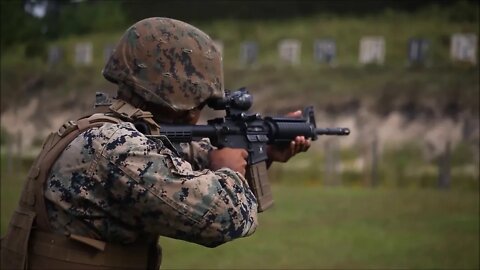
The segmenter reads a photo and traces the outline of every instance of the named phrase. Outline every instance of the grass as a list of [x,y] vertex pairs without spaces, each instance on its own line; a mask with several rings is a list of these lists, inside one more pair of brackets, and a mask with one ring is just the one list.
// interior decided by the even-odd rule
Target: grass
[[276,204],[274,208],[260,215],[260,226],[255,234],[249,238],[226,244],[215,249],[208,249],[171,239],[162,239],[165,257],[164,268],[189,269],[193,268],[212,269],[333,269],[393,269],[403,268],[424,269],[461,269],[478,267],[479,236],[478,221],[478,194],[471,193],[442,192],[434,190],[392,190],[382,189],[376,190],[348,188],[323,188],[316,186],[277,185],[273,188]]
[[[194,244],[167,238],[160,238],[164,254],[163,269],[342,269],[479,269],[479,193],[471,190],[397,189],[382,188],[374,189],[353,187],[345,188],[323,187],[318,182],[296,181],[291,178],[273,186],[275,206],[259,216],[260,225],[253,236],[228,243],[214,249],[205,248]],[[17,172],[8,178],[5,158],[2,158],[1,193],[1,234],[5,233],[9,218],[17,202],[28,161],[16,167]]]

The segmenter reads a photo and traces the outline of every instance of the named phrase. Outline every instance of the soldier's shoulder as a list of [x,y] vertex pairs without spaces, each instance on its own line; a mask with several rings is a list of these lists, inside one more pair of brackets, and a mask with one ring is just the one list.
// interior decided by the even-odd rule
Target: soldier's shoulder
[[110,151],[124,150],[140,148],[151,148],[158,147],[157,143],[149,139],[135,128],[133,124],[128,122],[122,122],[118,123],[107,123],[97,128],[90,129],[81,134],[78,139],[84,146],[84,148],[94,148],[98,149],[100,148],[107,152]]
[[107,122],[100,126],[91,128],[81,133],[79,137],[89,140],[109,140],[114,137],[119,136],[134,136],[132,137],[145,136],[137,130],[132,123],[126,122],[113,123]]
[[121,122],[117,123],[106,123],[98,128],[96,132],[99,134],[101,134],[105,137],[110,138],[114,136],[130,135],[131,136],[138,137],[140,136],[145,137],[142,133],[138,131],[132,123],[128,122]]

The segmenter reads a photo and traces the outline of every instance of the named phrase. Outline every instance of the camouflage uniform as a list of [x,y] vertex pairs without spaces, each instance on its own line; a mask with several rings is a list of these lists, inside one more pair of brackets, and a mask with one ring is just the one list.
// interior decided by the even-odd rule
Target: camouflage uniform
[[157,234],[185,240],[212,247],[233,239],[252,234],[257,224],[256,201],[243,176],[227,168],[216,171],[208,170],[208,152],[212,146],[207,142],[192,143],[191,149],[185,145],[182,153],[186,160],[177,156],[160,141],[153,141],[137,131],[131,123],[107,124],[99,128],[90,129],[79,136],[67,147],[53,167],[47,183],[45,193],[50,221],[56,231],[67,231],[81,235],[95,235],[108,242],[121,243],[131,243],[139,238]]
[[[80,135],[67,147],[53,167],[45,188],[49,218],[55,231],[91,235],[95,238],[115,243],[131,243],[141,238],[161,235],[184,240],[212,247],[233,239],[252,234],[257,226],[257,202],[244,177],[238,173],[226,168],[215,171],[208,170],[208,152],[212,147],[205,141],[184,145],[179,157],[159,141],[151,140],[135,129],[131,123],[109,124],[89,130]],[[103,74],[107,79],[119,85],[120,90],[139,96],[141,100],[177,111],[186,111],[194,109],[208,99],[224,96],[223,87],[222,58],[210,37],[198,29],[186,23],[166,18],[149,18],[136,23],[126,31],[104,69]]]
[[[257,202],[244,177],[231,169],[223,168],[216,171],[209,170],[208,154],[212,147],[206,140],[183,145],[179,154],[162,141],[153,139],[138,131],[133,123],[134,119],[142,119],[146,125],[159,129],[154,120],[168,120],[168,115],[154,115],[144,110],[147,105],[153,110],[158,106],[177,113],[188,113],[198,110],[211,98],[224,97],[222,65],[222,57],[209,36],[191,25],[168,18],[149,18],[136,23],[126,31],[103,70],[104,77],[119,86],[119,98],[100,118],[98,113],[74,122],[70,121],[48,137],[41,152],[32,166],[18,206],[11,219],[6,237],[1,242],[2,267],[25,269],[29,268],[84,269],[119,269],[158,268],[158,251],[151,247],[160,235],[184,240],[211,247],[254,233],[257,223]],[[124,107],[129,107],[128,113],[122,111]]]

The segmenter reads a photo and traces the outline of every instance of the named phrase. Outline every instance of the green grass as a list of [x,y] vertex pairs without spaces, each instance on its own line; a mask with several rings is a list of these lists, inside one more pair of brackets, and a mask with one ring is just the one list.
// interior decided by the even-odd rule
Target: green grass
[[[396,269],[400,268],[419,269],[479,269],[479,191],[452,190],[444,191],[430,189],[346,188],[322,187],[319,182],[305,181],[296,182],[291,178],[273,186],[275,204],[273,208],[260,215],[260,225],[253,236],[228,243],[214,249],[207,248],[177,240],[161,238],[164,254],[163,269],[305,269]],[[9,218],[17,202],[28,161],[16,167],[17,173],[7,177],[6,161],[3,157],[1,174],[1,234],[5,233]]]
[[255,234],[248,238],[226,244],[215,249],[209,249],[171,239],[162,239],[165,268],[189,269],[193,268],[216,269],[281,269],[328,269],[403,268],[426,269],[449,269],[478,268],[479,239],[478,194],[470,193],[443,192],[432,190],[371,190],[367,189],[321,188],[317,186],[307,186],[282,185],[273,187],[276,201],[274,208],[260,215],[260,226]]

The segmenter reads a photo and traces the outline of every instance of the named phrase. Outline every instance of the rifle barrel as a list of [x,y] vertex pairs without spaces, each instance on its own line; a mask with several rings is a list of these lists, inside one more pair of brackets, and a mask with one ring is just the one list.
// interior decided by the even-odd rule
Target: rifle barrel
[[316,134],[319,135],[330,135],[345,136],[350,134],[350,129],[346,128],[317,128],[316,130]]

